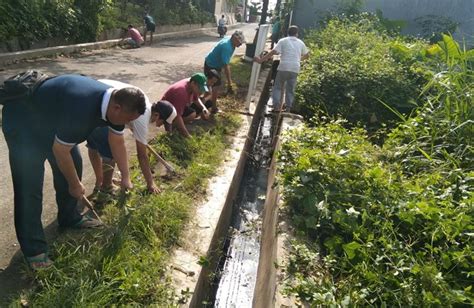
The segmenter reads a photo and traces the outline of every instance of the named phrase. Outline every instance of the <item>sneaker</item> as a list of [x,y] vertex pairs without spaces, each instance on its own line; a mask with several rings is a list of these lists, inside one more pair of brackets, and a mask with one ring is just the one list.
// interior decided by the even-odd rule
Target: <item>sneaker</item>
[[49,268],[53,265],[53,261],[50,259],[46,253],[42,253],[40,254],[35,256],[29,257],[25,257],[27,263],[30,268],[34,271],[36,271]]
[[85,229],[98,228],[103,226],[103,223],[100,221],[94,218],[93,218],[86,214],[87,215],[83,215],[80,221],[79,221],[71,227],[77,229]]

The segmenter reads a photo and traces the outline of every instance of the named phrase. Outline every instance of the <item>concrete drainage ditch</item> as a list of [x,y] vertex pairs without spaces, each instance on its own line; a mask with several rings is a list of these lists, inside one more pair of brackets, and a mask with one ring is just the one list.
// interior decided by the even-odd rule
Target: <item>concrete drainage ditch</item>
[[[241,155],[236,163],[232,178],[228,183],[227,189],[221,193],[226,197],[219,199],[211,197],[205,205],[199,207],[187,235],[188,242],[175,252],[172,264],[172,269],[177,269],[173,277],[175,288],[183,294],[182,305],[188,307],[272,307],[276,288],[275,269],[277,241],[277,230],[278,188],[275,184],[276,168],[275,148],[279,148],[279,139],[281,123],[290,128],[300,124],[297,116],[286,114],[268,114],[267,106],[273,74],[265,71],[260,79],[260,97],[255,107],[254,116],[248,119],[250,125],[247,129],[245,143],[240,142]],[[221,202],[221,206],[215,206],[215,202]],[[209,220],[209,216],[214,216],[213,220]],[[208,243],[203,238],[209,238]]]

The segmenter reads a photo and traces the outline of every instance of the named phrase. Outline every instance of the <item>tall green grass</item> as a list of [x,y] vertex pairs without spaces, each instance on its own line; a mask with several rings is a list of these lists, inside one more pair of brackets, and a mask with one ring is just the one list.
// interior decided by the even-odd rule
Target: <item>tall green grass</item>
[[428,68],[435,69],[434,76],[423,88],[423,95],[427,95],[427,100],[414,117],[408,119],[392,132],[386,146],[394,148],[398,158],[406,161],[405,168],[413,172],[420,171],[444,165],[454,169],[461,168],[467,170],[473,170],[474,162],[474,151],[473,147],[474,135],[474,76],[473,71],[474,55],[473,51],[461,50],[458,44],[449,35],[443,35],[442,41],[428,49],[431,57],[425,59]]

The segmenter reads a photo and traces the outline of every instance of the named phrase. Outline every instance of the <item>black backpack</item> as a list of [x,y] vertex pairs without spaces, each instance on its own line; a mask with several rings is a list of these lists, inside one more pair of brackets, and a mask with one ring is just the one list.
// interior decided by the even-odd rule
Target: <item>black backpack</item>
[[31,98],[35,90],[45,81],[53,77],[46,74],[36,70],[28,70],[28,71],[20,73],[5,80],[0,86],[0,104],[3,104],[15,101],[22,100],[27,100]]

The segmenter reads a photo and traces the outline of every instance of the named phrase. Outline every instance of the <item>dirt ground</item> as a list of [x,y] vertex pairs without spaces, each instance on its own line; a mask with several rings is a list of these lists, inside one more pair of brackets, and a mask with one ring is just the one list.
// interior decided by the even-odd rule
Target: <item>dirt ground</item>
[[[20,71],[33,68],[52,74],[81,73],[96,78],[113,79],[129,83],[139,87],[154,101],[158,100],[169,85],[174,82],[187,77],[194,72],[203,71],[204,57],[218,40],[217,33],[208,33],[210,35],[183,39],[160,41],[155,41],[154,45],[132,50],[123,50],[119,48],[88,52],[72,56],[67,56],[50,59],[38,59],[24,62],[1,69],[0,81]],[[27,288],[30,282],[20,274],[23,264],[13,225],[13,191],[8,159],[8,151],[3,134],[0,134],[0,201],[0,307],[7,303],[6,299],[22,288]],[[56,209],[51,170],[46,162],[43,208],[43,224],[47,232],[48,240],[52,241],[57,236]],[[81,150],[84,164],[83,181],[88,191],[92,191],[94,180],[93,173],[83,144]],[[239,27],[245,34],[248,40],[252,40],[255,34],[256,24],[246,24]],[[134,143],[129,134],[127,136],[129,155],[135,155]],[[246,50],[244,46],[236,50],[235,55],[243,54]]]

